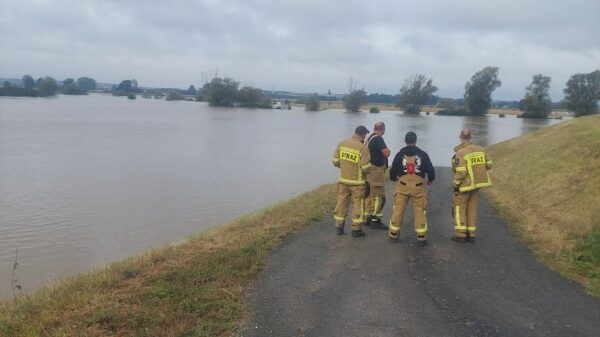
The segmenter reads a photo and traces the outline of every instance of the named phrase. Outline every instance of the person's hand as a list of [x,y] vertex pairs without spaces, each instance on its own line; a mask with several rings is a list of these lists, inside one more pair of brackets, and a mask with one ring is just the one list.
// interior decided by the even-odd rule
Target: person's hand
[[433,181],[429,180],[427,181],[427,185],[432,185]]
[[453,191],[456,193],[457,193],[461,192],[459,191],[459,187],[455,187],[457,186],[453,187]]

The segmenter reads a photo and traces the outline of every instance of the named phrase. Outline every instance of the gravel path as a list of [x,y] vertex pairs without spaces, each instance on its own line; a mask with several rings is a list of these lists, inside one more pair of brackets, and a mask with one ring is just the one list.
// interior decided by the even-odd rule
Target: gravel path
[[[425,248],[417,246],[412,224],[412,210],[407,214],[398,243],[388,242],[386,231],[364,228],[368,236],[361,238],[335,235],[333,219],[329,217],[288,238],[272,255],[266,267],[250,292],[250,317],[238,335],[246,337],[257,336],[470,336],[600,336],[600,301],[585,294],[577,284],[569,281],[537,262],[527,247],[520,243],[502,218],[496,215],[488,202],[482,197],[479,213],[480,222],[477,243],[457,243],[450,240],[453,231],[451,216],[451,189],[444,183],[451,181],[451,169],[439,168],[437,182],[430,188],[428,209],[429,243]],[[384,220],[389,221],[391,209],[390,204],[385,208]],[[392,200],[393,184],[388,184],[388,200]]]

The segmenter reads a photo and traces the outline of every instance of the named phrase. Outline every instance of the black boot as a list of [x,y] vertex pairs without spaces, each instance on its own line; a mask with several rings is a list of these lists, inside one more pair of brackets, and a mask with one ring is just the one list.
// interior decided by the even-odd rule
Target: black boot
[[456,242],[458,242],[462,243],[467,242],[467,238],[465,237],[453,236],[451,239]]
[[372,228],[376,229],[387,230],[388,230],[388,227],[386,225],[382,223],[380,219],[375,218],[372,222]]
[[366,219],[365,226],[371,226],[372,222],[373,219],[371,215],[368,215]]
[[468,231],[466,241],[472,243],[473,243],[477,240],[475,240],[475,236],[471,236],[471,235]]
[[357,230],[352,230],[352,237],[363,237],[365,236],[365,232],[361,229]]

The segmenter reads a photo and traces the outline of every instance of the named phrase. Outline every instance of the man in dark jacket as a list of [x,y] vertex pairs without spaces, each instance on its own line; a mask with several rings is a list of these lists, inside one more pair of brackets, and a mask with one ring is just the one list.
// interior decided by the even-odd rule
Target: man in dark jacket
[[[390,180],[397,181],[394,195],[395,197],[394,207],[389,226],[389,235],[391,240],[395,242],[398,240],[400,230],[408,201],[412,198],[414,215],[414,226],[417,237],[417,241],[420,246],[427,245],[427,226],[426,215],[427,191],[424,184],[431,185],[435,178],[435,171],[428,154],[416,146],[417,136],[414,132],[410,131],[405,136],[406,147],[402,148],[396,155],[393,161],[390,171]],[[427,181],[424,180],[427,174]]]
[[385,172],[388,166],[388,158],[391,152],[385,143],[383,136],[385,133],[385,124],[380,121],[375,123],[373,133],[367,139],[367,144],[371,158],[372,169],[367,175],[367,181],[369,185],[369,191],[365,203],[367,219],[365,224],[373,228],[386,230],[389,228],[382,223],[383,209],[386,200],[385,195]]

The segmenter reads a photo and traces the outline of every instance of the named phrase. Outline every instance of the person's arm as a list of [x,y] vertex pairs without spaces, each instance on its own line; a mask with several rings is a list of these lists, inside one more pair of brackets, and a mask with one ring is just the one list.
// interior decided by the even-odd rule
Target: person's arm
[[377,137],[380,139],[381,139],[379,146],[381,152],[383,156],[387,158],[388,157],[391,155],[391,151],[387,146],[385,143],[385,142],[382,137]]
[[335,149],[332,158],[332,162],[334,166],[339,168],[340,166],[339,150],[340,146],[338,145]]
[[390,180],[393,181],[397,181],[398,179],[398,170],[401,165],[401,160],[400,151],[395,157],[393,161],[392,165],[389,172]]
[[376,142],[376,144],[375,151],[379,151],[383,156],[384,161],[384,165],[387,169],[388,165],[388,159],[391,154],[391,150],[387,147],[383,138],[384,137],[375,137],[377,138],[372,141]]
[[462,155],[457,152],[456,155],[455,161],[457,161],[457,166],[456,164],[453,182],[453,186],[454,188],[458,188],[462,182],[466,177],[468,174],[467,167],[467,163],[465,159]]
[[435,170],[433,165],[427,153],[425,153],[425,157],[427,162],[427,175],[428,179],[427,184],[430,185],[432,184],[435,179]]
[[368,146],[364,145],[363,145],[360,151],[361,155],[361,159],[359,165],[361,166],[361,170],[365,173],[366,173],[370,172],[372,168],[370,152]]

